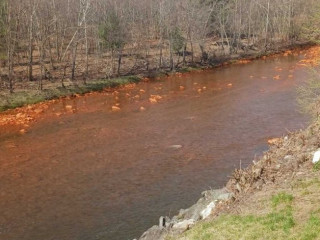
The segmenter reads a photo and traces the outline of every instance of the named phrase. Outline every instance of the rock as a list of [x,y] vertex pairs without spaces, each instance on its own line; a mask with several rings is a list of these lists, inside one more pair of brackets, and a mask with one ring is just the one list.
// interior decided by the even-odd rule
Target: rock
[[152,103],[157,103],[158,102],[157,99],[151,98],[149,98],[149,102]]
[[241,193],[242,191],[242,189],[239,183],[237,183],[236,185],[236,189],[239,190],[237,191]]
[[20,134],[25,134],[27,131],[24,129],[22,129],[18,132],[20,132]]
[[112,106],[112,111],[115,112],[122,110],[120,108],[116,106]]
[[150,98],[154,99],[158,101],[162,99],[162,96],[158,95],[150,95]]
[[195,223],[195,220],[193,219],[187,219],[189,220],[185,220],[177,223],[172,226],[173,229],[175,230],[179,230],[183,232],[190,229]]
[[281,139],[279,138],[273,138],[268,140],[268,144],[273,145],[278,145],[281,141]]
[[233,194],[229,193],[224,193],[220,195],[219,194],[218,200],[223,201],[227,201],[233,197]]
[[281,167],[280,163],[279,165],[278,163],[274,168],[275,170],[279,170]]
[[292,155],[286,155],[284,158],[284,160],[289,161],[290,161],[294,158],[293,157]]
[[232,196],[231,192],[230,194],[226,189],[219,189],[217,190],[211,190],[203,192],[202,195],[203,197],[199,199],[199,201],[194,205],[188,209],[187,208],[184,212],[184,219],[190,219],[199,220],[202,218],[201,214],[212,202],[216,203],[218,201],[224,201],[229,200]]
[[168,227],[170,224],[170,219],[169,217],[165,217],[161,216],[159,220],[159,227],[160,229]]
[[319,162],[320,160],[320,149],[318,149],[314,154],[312,162],[314,163],[312,164],[315,164]]
[[161,217],[159,220],[159,226],[155,226],[150,229],[144,233],[140,240],[161,240],[168,236],[168,234],[177,234],[182,233],[187,230],[191,228],[197,221],[208,218],[212,213],[215,207],[217,202],[229,200],[232,196],[232,194],[228,192],[226,188],[223,189],[211,190],[203,192],[201,197],[196,204],[187,209],[182,209],[179,211],[179,215],[172,217],[171,221],[168,217]]
[[191,120],[191,121],[195,119],[197,117],[191,116],[190,117],[186,117],[185,120]]
[[140,111],[142,112],[147,110],[143,107],[140,107]]
[[[36,109],[33,111],[37,114],[39,114],[43,112],[43,110],[41,109]],[[72,107],[71,106],[71,108],[72,108]]]
[[181,91],[185,90],[185,87],[183,86],[181,86],[179,87]]
[[215,202],[211,202],[201,213],[200,215],[202,219],[204,219],[208,218],[211,214],[216,205],[216,203]]
[[71,105],[67,105],[66,104],[65,109],[70,110],[72,110],[73,107]]
[[170,148],[175,149],[181,149],[182,147],[182,145],[171,145]]
[[161,240],[165,238],[167,231],[165,229],[161,229],[157,226],[154,226],[148,230],[141,236],[140,240]]
[[186,211],[185,209],[180,209],[179,212],[178,216],[180,217],[184,215]]
[[16,118],[25,118],[26,115],[22,113],[18,113],[16,116]]

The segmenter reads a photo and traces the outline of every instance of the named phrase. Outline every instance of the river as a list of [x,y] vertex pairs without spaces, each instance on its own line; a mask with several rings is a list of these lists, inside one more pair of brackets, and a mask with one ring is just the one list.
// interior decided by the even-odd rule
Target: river
[[[267,140],[306,126],[308,118],[297,111],[295,87],[308,76],[304,67],[297,64],[303,57],[304,51],[298,55],[276,56],[243,64],[238,64],[215,69],[161,78],[151,82],[144,82],[115,91],[88,95],[70,99],[60,100],[50,106],[37,122],[31,125],[26,134],[21,134],[9,128],[0,130],[0,240],[124,240],[136,238],[145,230],[158,222],[159,215],[175,215],[179,209],[189,207],[199,198],[202,191],[223,186],[234,169],[247,166],[257,156],[268,149]],[[111,106],[118,106],[120,110],[115,108],[111,111]]]

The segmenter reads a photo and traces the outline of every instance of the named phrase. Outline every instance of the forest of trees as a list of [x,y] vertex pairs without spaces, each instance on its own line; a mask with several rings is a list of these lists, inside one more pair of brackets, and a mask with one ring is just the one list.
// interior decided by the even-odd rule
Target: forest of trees
[[43,89],[45,83],[59,82],[63,87],[65,83],[75,83],[79,81],[85,84],[88,79],[97,78],[109,78],[115,76],[162,69],[173,70],[177,67],[197,63],[207,63],[225,55],[242,54],[252,51],[265,51],[286,44],[293,44],[297,41],[307,40],[311,35],[315,40],[320,34],[320,30],[309,24],[312,18],[318,18],[320,6],[317,0],[0,0],[0,77],[0,89],[13,92],[17,83],[33,83],[39,90]]

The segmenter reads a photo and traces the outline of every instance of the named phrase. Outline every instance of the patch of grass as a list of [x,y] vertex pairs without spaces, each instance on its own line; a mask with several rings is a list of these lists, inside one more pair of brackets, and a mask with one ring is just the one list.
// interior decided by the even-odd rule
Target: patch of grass
[[313,214],[312,214],[309,219],[306,225],[301,234],[301,239],[299,236],[299,239],[304,240],[308,240],[319,239],[320,235],[320,218],[317,216]]
[[250,215],[241,216],[237,215],[227,215],[219,217],[217,220],[209,222],[203,222],[188,232],[183,235],[180,239],[197,240],[209,240],[213,239],[217,240],[234,239],[241,239],[252,240],[261,239],[265,240],[286,239],[290,235],[295,224],[292,205],[294,199],[292,195],[283,192],[273,196],[271,199],[271,203],[273,207],[272,213],[260,216]]
[[204,68],[200,67],[183,67],[178,69],[177,68],[176,72],[185,73],[191,72],[196,70],[200,70]]
[[305,189],[301,194],[302,196],[306,196],[312,193],[313,192],[308,191],[310,190]]
[[281,192],[276,195],[272,196],[271,203],[272,201],[272,206],[275,207],[276,207],[281,204],[291,204],[294,198],[291,194],[288,194],[284,192]]
[[20,107],[24,105],[31,104],[32,104],[45,100],[44,97],[43,93],[36,92],[32,91],[33,92],[18,92],[4,97],[0,97],[0,111],[6,111],[4,110]]
[[269,214],[266,216],[259,217],[251,215],[247,216],[224,216],[220,217],[218,221],[204,223],[197,227],[196,227],[186,234],[181,239],[200,240],[209,240],[213,239],[217,240],[232,239],[244,239],[248,240],[265,239],[286,239],[285,237],[287,236],[290,230],[294,226],[294,222],[292,212],[286,211],[281,211]]
[[[200,222],[192,229],[177,237],[167,238],[173,240],[221,240],[234,239],[257,240],[315,240],[320,239],[320,216],[319,197],[320,179],[316,173],[312,173],[313,177],[307,176],[309,178],[296,180],[293,184],[286,185],[286,190],[291,192],[282,191],[270,197],[265,197],[269,195],[260,195],[255,204],[251,208],[257,208],[257,210],[245,207],[242,215],[224,215],[207,222]],[[271,206],[268,211],[265,210],[267,205]]]
[[315,164],[314,163],[313,170],[315,171],[319,171],[320,169],[320,161],[318,162]]
[[297,232],[296,230],[294,235],[287,239],[294,240],[313,240],[320,239],[320,211],[318,210],[313,212],[312,212],[309,217],[309,218],[302,227],[301,226]]
[[107,88],[114,88],[123,85],[131,83],[138,83],[141,79],[135,76],[129,76],[125,77],[107,80],[101,80],[91,81],[84,85],[79,86],[73,85],[63,88],[64,87],[59,87],[51,89],[46,89],[42,91],[33,91],[35,90],[17,92],[10,94],[4,95],[0,95],[0,112],[6,110],[24,106],[25,105],[38,103],[44,101],[66,96],[71,96],[75,94],[84,94],[90,92],[102,91]]
[[263,224],[264,224],[267,229],[271,231],[283,230],[285,233],[289,233],[290,229],[294,227],[295,223],[292,212],[292,209],[293,208],[289,207],[287,208],[277,212],[273,212],[264,217],[257,219],[259,223],[259,221]]
[[313,179],[311,180],[306,180],[308,181],[304,180],[305,181],[301,180],[298,180],[294,185],[294,187],[301,188],[305,189],[311,186],[316,185],[318,187],[320,187],[320,180],[318,179]]

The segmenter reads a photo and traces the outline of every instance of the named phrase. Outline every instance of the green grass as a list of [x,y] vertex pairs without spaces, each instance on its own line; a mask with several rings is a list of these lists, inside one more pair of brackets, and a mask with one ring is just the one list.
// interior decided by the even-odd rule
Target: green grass
[[305,226],[301,232],[295,239],[308,240],[312,240],[319,239],[320,227],[320,220],[319,216],[313,213],[308,220]]
[[320,169],[320,161],[318,162],[315,164],[314,163],[313,170],[315,171],[319,171]]
[[301,219],[295,219],[296,213],[295,200],[293,195],[284,192],[280,192],[269,199],[270,207],[270,213],[245,215],[225,215],[211,221],[198,223],[194,228],[180,236],[178,238],[170,237],[167,239],[174,240],[236,240],[240,239],[247,240],[288,240],[313,240],[320,239],[320,210],[315,211],[310,213],[306,213],[306,216],[309,216],[308,220],[301,221]]
[[307,180],[301,181],[303,180],[298,180],[298,181],[294,183],[294,187],[297,188],[307,189],[308,188],[312,186],[320,187],[320,180],[318,179],[313,179],[311,180]]
[[101,91],[107,88],[114,88],[123,85],[131,83],[136,83],[140,81],[140,78],[135,76],[128,76],[130,77],[125,77],[107,80],[101,80],[91,81],[84,85],[79,86],[75,85],[69,86],[64,88],[60,87],[50,89],[46,89],[42,91],[37,91],[33,90],[27,91],[22,91],[16,92],[12,94],[0,95],[0,112],[6,110],[24,106],[24,105],[33,104],[61,97],[67,96],[71,96],[75,94],[84,94],[90,92]]
[[291,204],[294,198],[293,197],[291,194],[288,194],[284,192],[282,192],[276,195],[272,196],[271,203],[272,201],[272,206],[275,207],[276,207],[281,204]]
[[189,67],[183,67],[176,69],[176,72],[184,73],[193,72],[191,71],[201,70],[205,68],[200,66],[196,67],[192,67],[188,66]]

